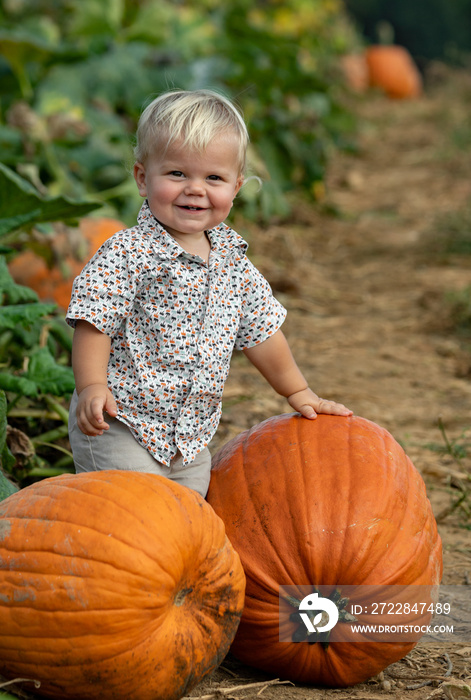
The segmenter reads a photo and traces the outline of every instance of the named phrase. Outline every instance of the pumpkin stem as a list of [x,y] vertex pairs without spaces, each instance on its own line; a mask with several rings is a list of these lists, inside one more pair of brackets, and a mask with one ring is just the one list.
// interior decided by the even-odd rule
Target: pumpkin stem
[[185,599],[187,595],[193,591],[193,588],[182,588],[177,594],[174,600],[174,605],[179,606],[183,605]]
[[383,45],[390,45],[394,44],[395,36],[395,31],[393,26],[390,22],[386,21],[379,21],[376,27],[379,43]]
[[[328,648],[330,639],[330,630],[326,632],[309,632],[306,627],[301,617],[299,612],[292,612],[289,617],[290,621],[300,623],[292,636],[292,641],[296,643],[306,641],[310,644],[319,642],[325,650]],[[337,606],[339,614],[338,622],[353,622],[357,620],[346,608],[349,601],[348,597],[343,597],[340,589],[336,589],[330,594],[329,598]],[[293,607],[298,609],[301,601],[294,596],[286,595],[285,600]],[[308,616],[312,623],[319,611],[304,611]],[[314,587],[313,593],[322,594]]]

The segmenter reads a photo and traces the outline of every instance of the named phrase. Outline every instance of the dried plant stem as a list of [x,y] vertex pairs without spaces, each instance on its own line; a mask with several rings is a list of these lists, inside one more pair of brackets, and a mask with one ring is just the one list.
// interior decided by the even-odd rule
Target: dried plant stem
[[268,687],[268,686],[282,684],[293,684],[289,681],[280,681],[279,678],[265,681],[246,684],[224,688],[219,688],[212,693],[200,696],[189,697],[191,696],[186,696],[181,700],[214,700],[222,695],[228,695],[234,692],[249,689]]

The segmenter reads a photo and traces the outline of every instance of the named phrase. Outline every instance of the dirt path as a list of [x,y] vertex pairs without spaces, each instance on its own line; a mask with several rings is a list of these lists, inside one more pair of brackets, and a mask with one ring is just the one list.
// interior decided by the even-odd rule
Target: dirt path
[[[384,426],[401,442],[426,481],[435,514],[440,515],[453,504],[460,492],[452,485],[471,468],[470,455],[458,463],[442,451],[444,440],[438,424],[441,419],[451,442],[471,445],[471,347],[447,330],[447,311],[443,295],[471,284],[471,258],[446,258],[429,255],[435,239],[429,234],[439,218],[468,205],[471,193],[471,162],[466,147],[467,136],[471,146],[471,125],[468,114],[471,97],[471,76],[444,77],[416,102],[393,102],[374,94],[358,101],[356,108],[361,122],[356,155],[336,155],[330,168],[324,212],[300,206],[294,224],[240,231],[249,238],[253,260],[264,271],[289,313],[284,327],[298,362],[318,394],[344,402],[357,413]],[[461,646],[438,647],[419,645],[406,659],[386,670],[383,677],[343,691],[281,685],[266,688],[262,697],[268,699],[421,698],[446,698],[442,691],[431,696],[438,683],[414,690],[408,688],[420,674],[442,676],[447,666],[442,654],[448,653],[454,680],[471,676],[471,656],[457,654]],[[224,416],[214,447],[269,416],[289,410],[242,357],[235,357],[226,395]],[[470,519],[460,507],[439,521],[444,546],[444,584],[465,584],[471,575],[471,542]],[[196,696],[214,688],[268,678],[240,666],[230,657],[210,682],[192,692]],[[255,698],[258,688],[235,696]],[[329,209],[338,211],[335,216],[325,212]]]

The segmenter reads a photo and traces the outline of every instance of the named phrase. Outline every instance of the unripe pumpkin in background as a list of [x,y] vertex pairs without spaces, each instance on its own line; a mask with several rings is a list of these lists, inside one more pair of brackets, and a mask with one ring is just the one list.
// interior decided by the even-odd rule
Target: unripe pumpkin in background
[[215,668],[225,655],[237,629],[243,607],[245,579],[239,558],[225,535],[223,523],[198,493],[157,475],[111,470],[48,478],[28,487],[0,502],[0,674],[8,679],[25,678],[41,681],[35,693],[50,698],[86,700],[178,700]]
[[[412,586],[437,587],[442,575],[441,542],[422,478],[402,448],[386,430],[363,418],[320,415],[314,420],[305,419],[298,414],[286,414],[269,419],[231,440],[214,456],[211,482],[207,499],[225,523],[227,535],[240,556],[247,580],[244,612],[231,651],[242,662],[293,681],[341,687],[364,681],[407,654],[418,641],[390,642],[364,641],[368,637],[349,636],[349,625],[342,626],[345,641],[323,644],[292,641],[300,623],[288,617],[290,602],[279,598],[280,586],[329,586],[342,592],[342,586]],[[286,614],[289,641],[279,641],[280,611]]]
[[48,265],[45,258],[31,249],[26,249],[19,253],[9,264],[9,270],[14,280],[18,283],[32,288],[42,301],[54,302],[63,310],[67,309],[70,301],[73,282],[76,277],[102,244],[115,233],[125,228],[125,224],[116,219],[100,217],[85,217],[80,220],[79,228],[74,237],[74,246],[69,239],[69,235],[64,231],[56,234],[50,241],[51,255],[55,259],[55,263],[52,267]]

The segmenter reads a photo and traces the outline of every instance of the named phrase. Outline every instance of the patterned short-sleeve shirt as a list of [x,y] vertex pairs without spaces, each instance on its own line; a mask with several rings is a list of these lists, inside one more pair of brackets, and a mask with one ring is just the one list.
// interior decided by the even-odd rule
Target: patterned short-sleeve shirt
[[267,281],[245,255],[247,243],[224,222],[207,232],[211,245],[209,263],[183,250],[156,220],[145,201],[139,214],[137,226],[116,233],[98,251],[75,280],[66,320],[73,328],[79,319],[88,321],[112,339],[108,369],[108,385],[118,405],[118,419],[127,424],[137,440],[167,467],[178,449],[187,465],[211,441],[219,423],[223,390],[228,373],[233,349],[243,349],[260,343],[278,330],[287,312],[274,297]]

